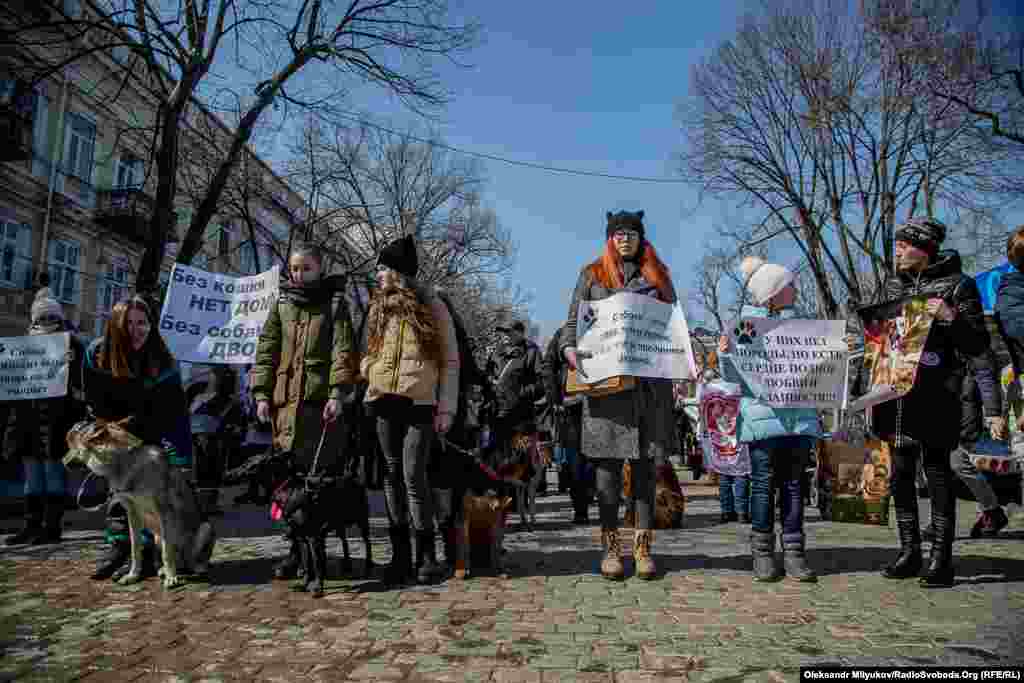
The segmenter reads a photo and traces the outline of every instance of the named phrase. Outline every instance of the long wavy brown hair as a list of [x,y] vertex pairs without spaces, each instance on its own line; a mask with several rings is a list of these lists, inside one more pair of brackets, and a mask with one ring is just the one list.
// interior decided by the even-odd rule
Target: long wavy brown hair
[[[661,261],[652,245],[645,240],[640,245],[639,268],[646,281],[657,289],[659,299],[667,303],[672,303],[675,297],[670,275],[667,266]],[[614,240],[609,238],[600,257],[589,266],[594,277],[604,287],[610,289],[618,289],[624,286],[623,260],[615,247]]]
[[367,354],[373,356],[379,353],[384,341],[384,335],[388,319],[392,316],[397,316],[411,326],[425,358],[436,362],[439,368],[443,361],[437,321],[428,303],[426,294],[414,285],[406,284],[393,290],[385,291],[379,288],[375,290],[372,296],[368,313],[368,331]]
[[[143,374],[153,378],[174,364],[174,359],[158,330],[158,324],[148,303],[140,296],[134,295],[115,304],[104,332],[104,342],[98,353],[97,362],[99,367],[109,371],[117,378],[137,377]],[[127,323],[128,313],[133,310],[139,310],[145,315],[150,324],[150,332],[140,352],[133,351]]]

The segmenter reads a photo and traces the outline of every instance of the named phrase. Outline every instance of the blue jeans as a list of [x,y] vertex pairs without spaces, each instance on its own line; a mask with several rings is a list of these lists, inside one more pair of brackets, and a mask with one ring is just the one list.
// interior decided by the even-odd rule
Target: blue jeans
[[719,475],[719,492],[721,513],[739,513],[743,515],[749,515],[749,492],[750,478],[747,476]]
[[782,534],[797,534],[803,532],[804,503],[801,486],[802,474],[809,457],[811,442],[807,436],[783,436],[749,443],[752,468],[751,481],[751,515],[753,532],[774,533],[775,511],[775,489],[779,488],[782,499]]

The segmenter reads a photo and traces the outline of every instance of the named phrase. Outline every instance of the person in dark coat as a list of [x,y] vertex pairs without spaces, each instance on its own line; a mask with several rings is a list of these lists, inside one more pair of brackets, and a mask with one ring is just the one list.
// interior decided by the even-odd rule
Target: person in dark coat
[[[974,373],[982,397],[985,419],[994,438],[1000,438],[1005,430],[993,356],[978,289],[973,279],[963,274],[959,254],[954,250],[939,251],[947,231],[943,224],[930,218],[912,218],[896,230],[895,256],[896,272],[888,277],[875,299],[880,302],[915,296],[928,296],[928,308],[935,318],[919,363],[915,385],[905,397],[876,405],[872,410],[872,430],[889,443],[893,454],[892,488],[901,550],[896,560],[882,571],[885,578],[902,579],[918,576],[923,564],[915,478],[918,460],[923,460],[928,482],[936,540],[932,545],[928,566],[919,583],[928,588],[953,586],[952,544],[955,537],[956,498],[950,456],[960,443],[963,374]],[[854,392],[858,394],[866,383],[862,372]]]
[[[85,346],[73,333],[70,338],[68,391],[65,396],[45,399],[13,401],[9,403],[4,442],[5,456],[11,461],[21,458],[25,477],[25,515],[23,530],[5,540],[6,545],[55,543],[60,541],[66,498],[66,476],[63,458],[67,449],[64,435],[82,414],[82,364]],[[39,290],[30,309],[31,322],[28,331],[29,335],[55,334],[69,330],[62,307],[47,287]]]
[[[656,464],[666,462],[674,451],[676,436],[671,379],[636,378],[634,388],[609,395],[584,397],[581,449],[595,463],[604,555],[601,565],[602,576],[616,581],[625,577],[618,531],[624,461],[631,462],[636,514],[633,555],[637,578],[650,579],[656,577],[656,567],[651,552],[654,536],[654,501]],[[571,369],[577,370],[577,321],[580,302],[607,299],[621,292],[629,292],[672,304],[677,300],[669,271],[645,237],[642,212],[608,212],[605,239],[600,256],[581,270],[570,304],[560,350]]]
[[[1000,280],[994,311],[995,322],[1000,335],[1007,346],[1017,383],[1024,372],[1024,224],[1009,237],[1007,244],[1007,260],[1015,269],[1004,274]],[[1024,432],[1024,414],[1017,421]]]
[[564,466],[568,471],[568,485],[574,512],[573,523],[582,525],[589,523],[588,510],[593,498],[593,470],[580,450],[580,434],[582,419],[582,396],[564,396],[568,366],[560,351],[564,325],[556,331],[547,345],[542,361],[542,372],[552,433],[557,436],[557,446],[564,455]]
[[[85,396],[92,418],[105,421],[123,421],[122,426],[145,444],[160,447],[166,452],[170,464],[177,467],[187,467],[191,461],[191,438],[179,438],[183,426],[188,426],[186,398],[178,365],[157,330],[156,317],[150,304],[140,296],[133,296],[114,305],[104,336],[91,343],[86,352],[83,372]],[[131,546],[127,513],[121,504],[108,507],[106,537],[110,547],[99,559],[92,579],[102,580],[127,573]],[[156,575],[156,558],[151,535],[145,534],[144,575]]]

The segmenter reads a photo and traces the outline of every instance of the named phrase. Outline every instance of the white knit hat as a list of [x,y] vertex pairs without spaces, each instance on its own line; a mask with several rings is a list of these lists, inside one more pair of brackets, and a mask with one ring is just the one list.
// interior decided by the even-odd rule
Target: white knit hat
[[61,304],[57,301],[48,287],[39,289],[30,308],[30,315],[33,322],[48,316],[55,316],[64,321],[64,312]]
[[748,256],[741,261],[740,269],[743,275],[747,290],[758,305],[763,306],[773,297],[794,281],[795,276],[790,270],[781,265],[765,262],[762,258],[754,256]]

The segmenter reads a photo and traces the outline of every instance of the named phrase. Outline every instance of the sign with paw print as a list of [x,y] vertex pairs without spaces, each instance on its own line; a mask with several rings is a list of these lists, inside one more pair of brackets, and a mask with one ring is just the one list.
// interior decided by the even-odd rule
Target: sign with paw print
[[785,319],[751,317],[740,319],[729,328],[733,366],[752,395],[763,402],[776,407],[805,407],[831,409],[841,404],[846,371],[847,345],[845,339],[845,323],[841,321]]
[[577,315],[577,357],[580,370],[579,381],[588,384],[598,383],[612,377],[644,377],[681,380],[693,380],[694,361],[688,327],[681,306],[664,303],[648,296],[627,292],[622,292],[606,299],[580,302]]

